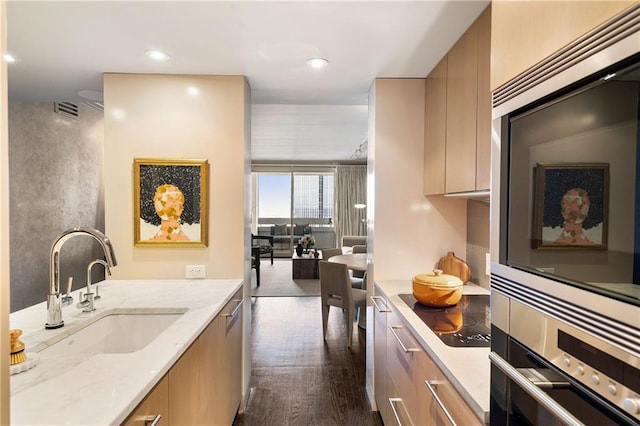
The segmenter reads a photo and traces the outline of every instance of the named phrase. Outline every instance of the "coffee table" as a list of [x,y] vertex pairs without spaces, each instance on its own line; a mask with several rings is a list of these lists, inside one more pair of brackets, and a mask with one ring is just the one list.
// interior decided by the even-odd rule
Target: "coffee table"
[[322,260],[322,255],[320,254],[317,258],[312,255],[308,258],[307,255],[298,256],[296,253],[293,253],[292,258],[292,279],[319,279],[319,269],[318,264],[319,260]]

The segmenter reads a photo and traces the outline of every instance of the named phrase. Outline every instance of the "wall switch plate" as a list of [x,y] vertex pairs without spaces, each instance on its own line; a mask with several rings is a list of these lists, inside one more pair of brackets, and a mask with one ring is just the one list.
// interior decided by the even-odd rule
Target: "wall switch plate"
[[490,276],[491,263],[491,258],[490,253],[486,253],[485,256],[485,274],[488,276]]
[[205,265],[186,265],[186,278],[205,278]]

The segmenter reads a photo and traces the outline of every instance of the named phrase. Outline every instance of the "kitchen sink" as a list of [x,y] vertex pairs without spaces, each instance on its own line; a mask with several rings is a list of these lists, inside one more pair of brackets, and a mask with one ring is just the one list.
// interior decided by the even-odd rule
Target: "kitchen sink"
[[36,373],[42,381],[52,379],[79,366],[91,358],[97,356],[120,356],[139,351],[143,349],[157,338],[186,312],[188,308],[134,308],[130,309],[111,309],[77,324],[62,329],[58,337],[46,342],[43,349],[34,348],[37,354],[28,354],[28,357],[35,357],[37,361],[33,369],[13,376],[11,381],[12,395],[29,387],[29,376]]
[[171,310],[167,312],[153,312],[112,313],[90,323],[68,336],[39,352],[40,358],[53,357],[62,354],[83,354],[85,358],[101,353],[126,353],[135,352],[145,347],[163,331],[179,318],[187,310]]

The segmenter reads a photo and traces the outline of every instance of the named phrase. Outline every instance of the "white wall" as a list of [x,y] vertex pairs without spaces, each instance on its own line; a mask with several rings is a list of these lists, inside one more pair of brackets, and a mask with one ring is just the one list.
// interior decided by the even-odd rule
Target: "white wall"
[[[464,258],[466,249],[466,201],[435,196],[425,197],[423,193],[424,105],[424,79],[377,79],[372,88],[375,100],[375,111],[373,117],[373,133],[369,136],[375,141],[369,144],[370,186],[375,198],[375,203],[371,226],[373,245],[373,271],[375,280],[407,279],[407,291],[411,293],[411,279],[414,275],[431,271],[439,259],[449,251],[455,252],[457,256]],[[372,205],[369,199],[367,205]]]
[[[9,271],[10,267],[9,256],[9,192],[8,169],[8,138],[7,87],[7,70],[5,61],[0,61],[0,425],[9,425],[9,337],[8,333],[9,321]],[[6,2],[0,2],[0,52],[6,52]]]
[[[467,223],[466,218],[467,208],[465,200],[423,195],[423,173],[425,86],[425,79],[376,79],[369,92],[369,126],[367,191],[368,249],[368,296],[374,295],[372,281],[389,280],[405,280],[407,294],[412,292],[411,278],[415,275],[432,271],[439,258],[452,251],[461,258],[465,258]],[[375,406],[373,380],[373,312],[370,303],[367,309],[367,379],[366,388],[371,404]]]
[[[207,278],[242,278],[244,274],[244,211],[246,136],[245,122],[248,118],[245,109],[245,98],[248,88],[243,76],[227,76],[107,74],[104,79],[105,107],[105,233],[113,242],[119,265],[111,270],[115,279],[185,278],[185,264],[205,264]],[[204,248],[133,247],[133,177],[132,166],[134,158],[184,158],[207,159],[210,164],[209,205],[209,246]],[[199,90],[198,96],[188,95],[187,90],[191,85]]]

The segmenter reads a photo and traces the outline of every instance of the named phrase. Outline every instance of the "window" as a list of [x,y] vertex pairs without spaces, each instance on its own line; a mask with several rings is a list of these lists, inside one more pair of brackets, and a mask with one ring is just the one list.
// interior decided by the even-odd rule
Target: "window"
[[260,235],[274,235],[274,246],[276,255],[286,255],[292,253],[294,247],[303,234],[311,232],[316,238],[316,248],[335,247],[335,234],[333,230],[334,206],[334,174],[330,172],[258,172],[256,176],[256,184],[257,230]]
[[333,218],[334,204],[334,198],[333,194],[334,184],[333,174],[294,174],[293,209],[293,218],[312,218],[316,219],[327,218]]

